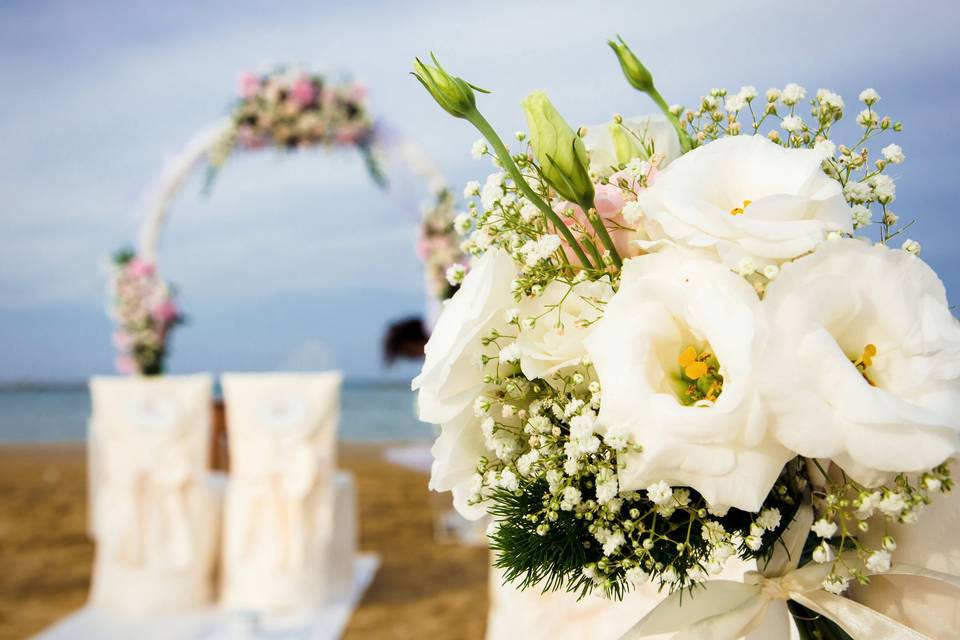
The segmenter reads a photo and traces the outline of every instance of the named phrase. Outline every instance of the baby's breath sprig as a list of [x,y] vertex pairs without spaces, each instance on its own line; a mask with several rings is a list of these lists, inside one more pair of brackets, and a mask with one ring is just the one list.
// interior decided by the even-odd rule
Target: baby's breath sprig
[[[951,491],[953,484],[949,467],[946,463],[921,474],[897,474],[891,482],[875,487],[867,487],[853,480],[840,467],[834,467],[831,475],[816,461],[812,461],[823,479],[822,486],[815,488],[813,495],[820,517],[812,526],[812,535],[821,539],[812,552],[812,560],[819,563],[831,563],[831,571],[823,585],[829,592],[842,593],[852,579],[863,585],[869,584],[869,577],[863,568],[873,573],[881,573],[889,570],[897,543],[888,530],[891,523],[914,524],[918,518],[920,511],[932,501],[932,495]],[[863,534],[877,527],[883,528],[879,547],[873,547],[863,541]]]

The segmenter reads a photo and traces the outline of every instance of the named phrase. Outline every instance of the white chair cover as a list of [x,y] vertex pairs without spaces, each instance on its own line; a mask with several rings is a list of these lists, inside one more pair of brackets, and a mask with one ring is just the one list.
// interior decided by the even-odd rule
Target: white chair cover
[[[355,534],[351,483],[341,484],[339,503],[348,513],[334,515],[339,501],[334,480],[336,431],[339,414],[340,373],[329,372],[317,374],[227,374],[222,377],[231,450],[231,479],[226,498],[222,602],[227,608],[283,613],[304,612],[315,608],[344,584],[350,584],[353,573],[353,543],[334,536],[337,529],[354,539]],[[341,565],[331,561],[330,552],[338,543],[340,547]]]
[[[654,585],[648,584],[627,594],[622,601],[607,600],[597,595],[590,595],[578,601],[577,595],[561,591],[542,593],[538,586],[520,590],[509,583],[505,584],[501,571],[491,566],[489,582],[490,604],[486,640],[514,640],[520,638],[527,640],[617,640],[666,596],[666,592],[658,593]],[[744,562],[731,560],[718,579],[739,580],[751,566]],[[665,640],[673,634],[650,636],[651,640]]]
[[96,466],[92,477],[93,511],[97,545],[90,601],[95,605],[126,613],[139,614],[174,610],[203,605],[212,599],[220,514],[219,494],[207,482],[212,382],[210,375],[152,377],[94,378],[89,382],[92,396],[91,438]]

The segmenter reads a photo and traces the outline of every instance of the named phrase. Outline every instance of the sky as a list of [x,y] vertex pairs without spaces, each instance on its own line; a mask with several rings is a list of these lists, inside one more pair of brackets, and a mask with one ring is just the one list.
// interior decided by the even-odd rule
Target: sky
[[[878,110],[904,123],[904,132],[892,140],[903,146],[908,161],[895,169],[899,187],[893,209],[905,220],[918,219],[908,235],[923,244],[923,257],[940,273],[953,303],[960,284],[956,199],[960,130],[955,123],[960,88],[960,8],[946,1],[923,3],[921,12],[893,2],[794,3],[740,2],[464,2],[152,2],[3,2],[0,8],[0,380],[72,381],[112,370],[111,325],[106,315],[104,257],[135,241],[146,195],[165,163],[195,133],[227,114],[239,73],[289,63],[349,75],[367,85],[374,116],[421,146],[458,192],[467,179],[484,179],[491,166],[469,158],[476,131],[440,110],[408,74],[412,57],[435,51],[448,70],[494,92],[480,99],[480,108],[505,137],[524,126],[519,101],[533,89],[545,89],[568,120],[579,126],[652,111],[654,106],[626,84],[605,41],[619,32],[646,63],[669,103],[692,104],[712,87],[804,85],[811,95],[820,86],[843,94],[851,112],[861,89],[870,86],[882,95]],[[383,329],[390,320],[423,312],[424,296],[419,263],[412,250],[418,211],[373,187],[358,156],[349,152],[265,153],[236,154],[220,174],[211,194],[203,196],[199,179],[188,183],[174,204],[159,254],[162,271],[179,288],[181,305],[191,320],[173,336],[170,372],[339,368],[350,378],[404,380],[416,372],[415,364],[384,370],[378,350]]]

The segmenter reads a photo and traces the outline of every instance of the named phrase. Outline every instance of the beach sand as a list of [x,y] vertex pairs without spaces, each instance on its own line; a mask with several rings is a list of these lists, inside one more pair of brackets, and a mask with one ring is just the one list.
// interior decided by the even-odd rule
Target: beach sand
[[[434,543],[427,476],[389,464],[381,459],[382,446],[349,444],[340,447],[339,467],[354,472],[358,488],[361,550],[379,553],[383,564],[348,626],[344,640],[434,638],[441,640],[480,640],[484,635],[487,607],[487,553],[486,549]],[[86,534],[85,455],[82,445],[0,446],[0,638],[22,639],[37,632],[85,603],[94,549]]]

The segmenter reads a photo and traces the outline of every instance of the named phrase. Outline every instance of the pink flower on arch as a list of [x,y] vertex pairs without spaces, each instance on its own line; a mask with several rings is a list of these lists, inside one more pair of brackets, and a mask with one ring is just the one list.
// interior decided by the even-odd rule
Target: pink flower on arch
[[238,81],[238,92],[241,97],[245,99],[248,99],[254,96],[259,90],[261,85],[261,81],[259,76],[251,72],[244,72],[240,74]]
[[130,274],[132,276],[136,278],[144,278],[151,277],[155,272],[155,266],[150,262],[138,257],[132,257],[127,263],[126,268]]
[[298,107],[303,108],[313,103],[317,97],[317,90],[316,86],[308,76],[302,75],[294,81],[291,89],[290,96],[293,101]]
[[138,369],[137,365],[134,359],[128,355],[121,355],[116,358],[114,362],[115,367],[118,372],[125,375],[128,375],[136,373]]
[[179,312],[175,304],[172,300],[167,300],[155,305],[151,311],[151,315],[155,321],[162,326],[166,326],[173,323],[177,319]]

